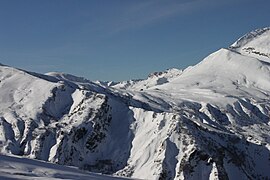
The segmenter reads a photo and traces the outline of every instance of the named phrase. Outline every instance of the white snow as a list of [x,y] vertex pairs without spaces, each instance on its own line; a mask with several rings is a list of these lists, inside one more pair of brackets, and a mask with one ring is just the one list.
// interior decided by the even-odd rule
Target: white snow
[[232,44],[230,48],[242,54],[247,56],[251,56],[267,62],[270,62],[270,48],[269,50],[270,44],[270,27],[268,27],[266,28],[258,29],[249,33],[248,33],[239,39],[233,44]]
[[14,156],[0,155],[0,179],[6,180],[17,179],[25,180],[32,179],[45,179],[43,180],[50,179],[54,180],[67,179],[90,180],[106,180],[123,179],[127,179],[125,178],[115,177],[92,173],[91,173],[77,169],[79,168],[58,165],[46,162],[35,160]]

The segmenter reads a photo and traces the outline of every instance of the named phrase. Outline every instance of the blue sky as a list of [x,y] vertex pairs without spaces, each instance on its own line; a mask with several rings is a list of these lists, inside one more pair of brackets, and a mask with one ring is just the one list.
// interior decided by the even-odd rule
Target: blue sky
[[270,0],[172,0],[168,1],[163,0],[44,0],[0,0],[0,63],[42,73],[53,71],[64,72],[85,77],[91,80],[112,80],[116,81],[132,79],[145,78],[150,72],[161,71],[174,67],[181,69],[199,62],[206,56],[222,47],[227,47],[245,33],[258,28],[270,26]]

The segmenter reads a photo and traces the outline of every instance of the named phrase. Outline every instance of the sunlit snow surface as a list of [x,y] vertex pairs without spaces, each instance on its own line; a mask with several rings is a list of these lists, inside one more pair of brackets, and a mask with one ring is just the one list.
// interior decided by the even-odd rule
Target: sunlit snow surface
[[87,171],[82,171],[77,168],[58,165],[41,161],[24,158],[13,156],[0,155],[0,179],[3,180],[22,179],[20,180],[27,179],[40,179],[45,180],[50,179],[54,180],[67,179],[93,180],[102,180],[127,179],[125,178],[115,177],[98,174],[86,172]]

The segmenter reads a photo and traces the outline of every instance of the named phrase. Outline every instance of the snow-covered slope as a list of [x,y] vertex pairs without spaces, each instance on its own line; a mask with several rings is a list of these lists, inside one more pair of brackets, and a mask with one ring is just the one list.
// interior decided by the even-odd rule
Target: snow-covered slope
[[[144,80],[108,84],[100,82],[94,82],[63,73],[50,73],[43,75],[28,72],[1,65],[0,70],[0,149],[2,153],[9,153],[26,157],[43,160],[65,165],[75,166],[90,171],[144,179],[270,179],[270,121],[269,117],[270,111],[269,97],[270,93],[270,65],[268,56],[262,55],[270,52],[270,46],[269,27],[246,34],[230,47],[221,49],[205,58],[201,63],[183,70],[172,69],[159,73],[154,73]],[[252,47],[256,51],[246,52],[247,47]]]
[[58,165],[41,161],[24,158],[20,157],[12,156],[0,155],[0,179],[7,180],[11,180],[18,179],[22,180],[35,179],[41,179],[45,180],[49,179],[53,180],[68,179],[93,180],[102,180],[127,179],[124,178],[109,176],[102,175],[79,170],[77,168]]

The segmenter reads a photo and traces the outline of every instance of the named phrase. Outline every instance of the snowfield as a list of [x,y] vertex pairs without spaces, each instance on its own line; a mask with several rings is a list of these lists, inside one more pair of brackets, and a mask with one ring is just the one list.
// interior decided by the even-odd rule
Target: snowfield
[[44,162],[36,160],[25,158],[13,156],[0,155],[0,179],[6,180],[21,179],[19,180],[28,179],[44,179],[42,180],[49,179],[55,180],[64,179],[72,179],[89,180],[93,179],[97,180],[101,180],[128,179],[126,178],[114,177],[82,171],[74,167],[70,167],[49,163]]
[[[93,82],[86,79],[63,73],[49,73],[43,75],[0,65],[0,152],[5,155],[0,158],[0,177],[12,178],[45,177],[78,179],[87,177],[96,179],[104,177],[96,174],[83,175],[81,171],[67,166],[74,166],[85,171],[127,177],[145,179],[258,179],[270,179],[270,102],[270,27],[256,30],[245,35],[228,48],[223,48],[211,54],[198,64],[183,70],[171,69],[161,72],[151,73],[146,80],[132,80],[118,83],[110,82]],[[8,157],[9,153],[23,158]],[[41,171],[37,170],[34,165],[42,166]],[[54,166],[56,171],[47,170]],[[47,161],[51,163],[42,162],[37,160]]]

